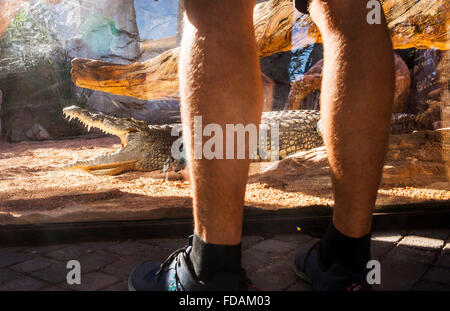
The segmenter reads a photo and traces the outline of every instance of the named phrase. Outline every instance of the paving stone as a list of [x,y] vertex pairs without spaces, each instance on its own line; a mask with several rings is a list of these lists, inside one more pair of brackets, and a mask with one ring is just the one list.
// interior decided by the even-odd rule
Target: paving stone
[[[97,290],[126,291],[128,275],[135,265],[149,259],[163,261],[174,250],[186,245],[186,239],[163,238],[138,240],[89,242],[70,245],[64,244],[39,247],[18,247],[0,248],[0,288],[5,287],[9,290]],[[405,231],[391,232],[378,232],[373,234],[372,243],[372,254],[375,259],[380,259],[382,272],[382,284],[374,289],[397,290],[449,290],[450,243],[447,230],[430,230],[428,231],[411,231],[407,236]],[[311,290],[310,285],[297,279],[292,269],[292,262],[295,252],[300,248],[309,248],[318,240],[300,232],[293,234],[274,235],[270,238],[258,236],[244,236],[242,243],[243,252],[242,257],[243,265],[256,287],[266,290]],[[66,284],[66,276],[69,271],[66,267],[67,260],[75,259],[80,261],[82,285],[73,287]],[[441,246],[429,243],[436,240],[442,241]],[[414,236],[420,237],[420,241],[411,241]],[[430,267],[436,260],[436,265]]]
[[308,235],[301,232],[299,232],[294,234],[276,235],[273,238],[273,239],[282,241],[287,242],[294,243],[298,245],[300,245],[309,241],[313,238],[312,237]]
[[441,240],[445,240],[450,237],[450,230],[446,229],[429,229],[425,230],[415,230],[411,231],[408,235],[426,237]]
[[402,261],[390,260],[383,260],[381,263],[381,285],[373,285],[374,290],[403,291],[410,290],[417,282],[428,268],[426,265]]
[[37,290],[43,287],[48,285],[48,283],[42,281],[37,279],[26,276],[22,276],[22,277],[6,282],[0,285],[0,290],[7,291],[32,291]]
[[0,268],[1,268],[13,265],[32,259],[35,255],[29,253],[23,252],[6,252],[0,256]]
[[129,256],[128,257],[132,259],[137,263],[139,263],[150,260],[159,261],[165,261],[174,250],[159,248],[155,247],[151,249],[141,253],[136,253]]
[[444,246],[444,240],[426,237],[413,235],[410,235],[406,236],[400,241],[398,245],[402,245],[407,246],[424,249],[426,250],[429,249],[439,249]]
[[82,256],[84,255],[92,252],[92,250],[78,245],[72,245],[59,249],[54,250],[45,254],[46,256],[54,258],[54,259],[66,261],[72,260],[76,260]]
[[287,289],[287,291],[313,291],[312,285],[307,283],[306,281],[298,280],[298,281]]
[[450,254],[441,254],[438,259],[437,262],[437,266],[446,267],[446,268],[450,268]]
[[437,251],[429,251],[403,246],[397,246],[387,253],[385,259],[398,261],[402,261],[408,263],[426,264],[430,264],[436,259],[437,255]]
[[12,270],[8,269],[4,268],[6,269],[0,269],[0,285],[9,281],[16,279],[22,278],[24,275]]
[[0,250],[0,256],[4,255],[4,254],[17,252],[22,250],[22,248],[18,247],[1,247]]
[[32,259],[18,264],[10,267],[12,269],[21,272],[31,272],[39,270],[47,267],[55,263],[53,260],[46,258],[41,257],[37,257]]
[[120,282],[102,289],[104,291],[128,291],[128,286],[127,281],[123,281],[121,282]]
[[282,241],[273,239],[267,239],[255,244],[251,247],[248,249],[254,250],[261,251],[265,253],[272,254],[283,254],[288,252],[296,248],[296,244],[295,243],[287,242]]
[[431,267],[425,274],[422,278],[422,280],[447,284],[450,285],[450,269],[441,267]]
[[117,254],[126,256],[129,255],[136,253],[147,251],[151,251],[156,246],[153,246],[143,243],[135,241],[127,241],[112,245],[104,249],[106,250]]
[[49,285],[51,286],[47,286],[39,289],[39,291],[64,291],[66,290],[62,288],[55,285]]
[[69,244],[54,244],[56,245],[52,245],[40,246],[32,247],[24,249],[24,252],[26,252],[34,254],[44,254],[60,249],[64,248],[69,246]]
[[155,239],[139,240],[140,242],[162,248],[167,249],[173,251],[187,245],[187,237],[185,238],[161,238]]
[[433,282],[425,281],[419,281],[414,287],[412,290],[417,291],[450,291],[450,285],[448,284],[437,283]]
[[450,254],[450,242],[447,242],[444,247],[443,249],[443,253],[446,254]]
[[254,286],[262,290],[273,291],[278,290],[284,290],[292,286],[297,280],[294,272],[292,268],[292,260],[286,258],[284,259],[275,261],[268,265],[263,267],[257,271],[248,273],[248,277],[252,280]]
[[372,240],[381,241],[387,242],[394,243],[398,242],[406,233],[406,231],[405,231],[399,230],[401,231],[391,232],[373,232],[372,235]]
[[110,247],[120,243],[123,241],[117,240],[115,241],[101,241],[87,242],[79,243],[78,245],[85,248],[93,250],[105,250]]
[[119,260],[121,258],[117,255],[113,254],[102,251],[98,251],[83,256],[77,259],[80,263],[82,275],[86,273],[98,270],[106,266],[107,265]]
[[253,245],[263,240],[264,238],[260,236],[243,236],[241,246],[242,250],[246,250],[247,249]]
[[395,244],[392,242],[383,241],[379,240],[372,240],[371,243],[371,254],[373,259],[380,259],[384,257],[387,253],[395,247]]
[[93,272],[91,273],[85,274],[81,276],[81,284],[76,284],[70,285],[66,283],[57,284],[64,289],[67,289],[79,291],[93,291],[100,290],[121,281],[115,277],[108,274],[103,273],[99,272]]
[[64,281],[65,283],[67,274],[70,270],[66,268],[67,261],[62,261],[60,262],[56,262],[52,264],[52,265],[48,267],[31,273],[32,276],[49,282],[53,284],[59,283],[63,281]]
[[244,269],[248,272],[256,271],[257,270],[270,263],[274,258],[270,256],[269,257],[266,253],[256,250],[254,250],[250,248],[242,252],[242,265]]
[[104,267],[101,271],[115,276],[119,278],[128,278],[129,275],[132,270],[135,266],[144,261],[138,261],[133,258],[126,258],[125,260],[121,259],[114,262]]

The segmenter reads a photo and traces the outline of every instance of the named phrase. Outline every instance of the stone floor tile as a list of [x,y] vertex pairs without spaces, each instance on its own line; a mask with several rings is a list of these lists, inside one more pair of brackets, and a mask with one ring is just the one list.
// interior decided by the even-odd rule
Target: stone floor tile
[[450,270],[450,254],[441,254],[438,259],[436,265],[442,267],[449,268]]
[[142,242],[132,241],[123,241],[125,242],[116,243],[104,249],[107,251],[112,252],[119,255],[125,256],[137,253],[146,251],[149,252],[156,247]]
[[167,249],[173,251],[187,245],[188,238],[184,238],[161,238],[144,240],[140,240],[140,242],[147,244],[148,244],[161,248]]
[[371,254],[373,259],[378,259],[378,260],[382,258],[391,250],[396,246],[393,242],[389,242],[380,240],[372,240],[371,243]]
[[419,281],[413,288],[412,290],[415,291],[450,291],[450,285],[448,284],[438,283],[426,281]]
[[54,260],[42,257],[36,257],[26,261],[9,267],[12,269],[19,272],[31,272],[46,268],[55,263],[55,261]]
[[255,244],[251,247],[250,246],[249,250],[254,250],[259,251],[270,254],[271,253],[280,255],[288,252],[296,248],[296,244],[295,243],[287,242],[282,241],[273,239],[267,239]]
[[107,287],[101,290],[106,291],[128,291],[128,285],[126,280],[125,280]]
[[252,280],[254,286],[261,290],[274,291],[284,290],[292,286],[297,280],[294,272],[292,266],[292,260],[284,258],[286,259],[274,261],[270,264],[265,266],[258,270],[253,272],[252,271],[248,273],[248,277]]
[[428,229],[424,230],[420,229],[422,230],[413,230],[407,234],[409,235],[418,236],[436,239],[441,240],[445,240],[449,238],[450,236],[450,230],[448,229]]
[[287,289],[287,291],[313,291],[312,285],[307,283],[306,281],[298,280],[298,281]]
[[66,268],[67,261],[58,261],[47,267],[43,269],[38,270],[31,273],[31,276],[44,280],[53,284],[59,283],[63,281],[64,281],[65,283],[67,274],[70,270]]
[[401,261],[391,260],[383,260],[381,263],[381,285],[373,285],[374,290],[402,291],[406,291],[411,289],[417,283],[424,273],[428,268],[426,265]]
[[119,282],[119,279],[111,275],[100,272],[94,272],[85,274],[81,276],[81,284],[74,284],[70,285],[65,283],[58,284],[58,287],[63,287],[61,288],[65,289],[80,291],[94,291],[101,290],[107,287]]
[[5,269],[0,269],[0,285],[9,281],[16,279],[22,278],[24,275],[15,271],[9,270],[11,269],[3,268]]
[[308,235],[301,232],[297,232],[299,233],[291,234],[275,235],[273,238],[273,239],[282,241],[286,242],[295,243],[296,245],[300,245],[309,241],[313,238],[312,237]]
[[416,249],[411,247],[401,246],[397,246],[387,253],[385,259],[393,260],[398,261],[402,261],[407,263],[430,264],[436,259],[437,255],[437,251],[428,251],[420,249]]
[[22,277],[14,279],[10,281],[1,284],[0,286],[0,290],[3,291],[34,291],[49,285],[48,283],[41,280],[26,276],[22,276]]
[[423,280],[440,283],[444,283],[450,285],[450,270],[449,268],[439,267],[432,267],[423,275],[422,280]]
[[101,269],[110,264],[120,259],[120,256],[110,253],[102,251],[98,251],[96,252],[90,253],[80,257],[77,259],[80,263],[81,269],[81,274],[87,273]]
[[398,241],[408,232],[399,230],[400,231],[392,232],[373,232],[372,235],[372,240],[387,242],[394,243],[398,242]]
[[260,236],[243,236],[242,238],[242,242],[241,244],[242,250],[245,250],[257,243],[263,240],[264,238]]
[[69,261],[70,260],[76,260],[82,256],[86,254],[90,253],[93,251],[91,249],[80,246],[76,244],[73,244],[68,246],[45,253],[45,256],[53,258],[57,260]]
[[11,266],[31,259],[36,256],[35,255],[25,252],[16,251],[14,252],[5,253],[0,256],[0,268]]
[[427,237],[412,235],[407,235],[397,244],[400,245],[418,248],[427,250],[438,249],[442,248],[444,245],[444,240]]

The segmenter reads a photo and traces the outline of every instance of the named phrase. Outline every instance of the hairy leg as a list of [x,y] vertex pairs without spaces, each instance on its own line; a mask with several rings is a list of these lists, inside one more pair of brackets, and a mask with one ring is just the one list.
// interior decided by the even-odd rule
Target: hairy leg
[[309,10],[312,18],[321,31],[324,45],[324,66],[321,99],[321,110],[325,143],[331,168],[335,202],[333,221],[335,227],[343,234],[350,237],[357,238],[367,235],[371,229],[372,214],[381,177],[390,127],[389,126],[393,106],[394,76],[393,51],[387,27],[383,16],[382,23],[371,25],[366,22],[366,16],[369,11],[366,7],[366,1],[358,0],[311,0]]
[[183,125],[183,135],[189,161],[189,167],[193,198],[193,208],[196,234],[205,241],[209,243],[225,245],[235,245],[241,242],[244,197],[250,160],[200,159],[194,159],[194,116],[201,116],[203,125],[214,123],[221,126],[225,135],[225,124],[259,124],[262,110],[262,86],[258,55],[253,26],[253,0],[186,0],[185,6],[184,29],[179,70],[180,79],[181,106]]

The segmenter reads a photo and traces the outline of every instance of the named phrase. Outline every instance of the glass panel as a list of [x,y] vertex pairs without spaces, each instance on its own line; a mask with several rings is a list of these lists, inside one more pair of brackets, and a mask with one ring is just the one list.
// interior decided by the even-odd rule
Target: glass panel
[[[2,0],[0,4],[0,167],[0,224],[10,224],[191,217],[190,185],[186,171],[164,171],[165,165],[143,169],[139,161],[154,157],[145,135],[139,136],[146,124],[157,125],[179,123],[178,63],[182,29],[183,3],[176,0],[99,0]],[[449,165],[448,46],[443,1],[387,1],[383,2],[395,49],[396,79],[396,116],[377,206],[393,206],[426,202],[446,204],[450,198]],[[308,16],[294,10],[291,1],[285,0],[258,1],[254,14],[255,34],[260,51],[264,98],[264,111],[279,110],[319,110],[323,51],[320,34]],[[263,210],[332,205],[333,199],[326,155],[323,147],[312,149],[312,145],[291,158],[277,162],[252,163],[245,204]],[[92,116],[73,107],[70,122],[63,114],[63,108],[75,105],[97,115]],[[103,153],[116,154],[88,163],[76,163],[98,157]],[[125,119],[131,117],[144,123]],[[99,118],[99,111],[107,115]]]

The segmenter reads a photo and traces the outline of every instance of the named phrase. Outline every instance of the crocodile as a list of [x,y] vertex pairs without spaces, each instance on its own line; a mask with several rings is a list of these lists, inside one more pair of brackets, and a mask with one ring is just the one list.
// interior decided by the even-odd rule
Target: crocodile
[[[114,152],[100,155],[92,159],[78,161],[64,166],[67,169],[81,169],[95,175],[115,175],[130,171],[178,170],[185,166],[185,157],[172,157],[172,147],[174,142],[181,137],[172,133],[180,133],[180,124],[150,125],[145,122],[131,118],[121,118],[98,112],[94,112],[75,106],[63,108],[63,115],[70,121],[75,118],[90,130],[92,127],[97,128],[106,133],[118,136],[121,141],[121,148]],[[320,128],[320,112],[315,110],[290,110],[286,111],[279,111],[263,112],[260,129],[266,129],[265,143],[258,147],[258,153],[253,157],[253,161],[269,161],[275,159],[282,159],[297,152],[312,149],[323,145]],[[404,114],[394,115],[391,123],[392,133],[402,133],[410,131],[416,126],[414,115]],[[275,129],[275,124],[279,135],[277,143],[270,137]],[[182,143],[179,150],[182,155]],[[263,157],[259,152],[265,152]]]

